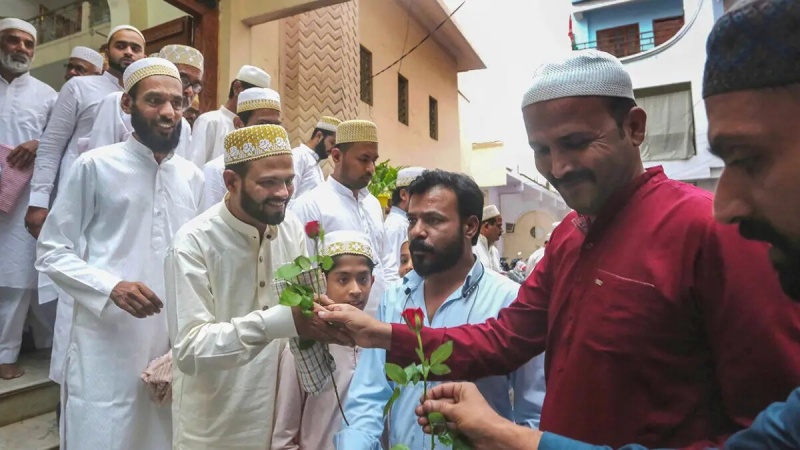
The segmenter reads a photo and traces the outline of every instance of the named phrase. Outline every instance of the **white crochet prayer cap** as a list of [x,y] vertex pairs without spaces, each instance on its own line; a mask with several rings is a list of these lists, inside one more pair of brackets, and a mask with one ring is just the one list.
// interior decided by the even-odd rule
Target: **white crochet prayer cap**
[[174,64],[162,58],[149,57],[136,61],[128,66],[123,75],[123,82],[124,90],[127,94],[133,86],[140,81],[148,77],[159,75],[170,76],[180,81],[180,76],[178,70]]
[[482,221],[486,221],[496,217],[500,216],[500,213],[498,209],[495,205],[488,205],[484,207],[483,212]]
[[16,18],[8,18],[0,20],[0,33],[7,30],[17,30],[22,31],[31,35],[36,42],[37,38],[37,32],[35,27],[30,23],[26,21]]
[[257,67],[249,65],[243,65],[240,69],[236,77],[237,80],[251,84],[257,87],[266,88],[270,88],[271,78],[265,71]]
[[198,50],[190,46],[174,44],[170,44],[163,47],[159,52],[158,56],[167,60],[175,64],[183,64],[197,68],[202,72],[204,69],[204,57]]
[[396,188],[400,188],[409,186],[410,184],[426,170],[424,167],[408,167],[399,170],[397,175]]
[[113,37],[117,32],[124,30],[129,30],[135,32],[142,39],[142,43],[145,44],[146,40],[142,32],[135,27],[126,24],[124,25],[120,25],[114,28],[110,31],[108,35],[107,44],[110,44]]
[[340,120],[334,117],[330,116],[321,116],[318,122],[314,128],[324,130],[336,133],[338,125],[342,123]]
[[584,96],[618,97],[634,99],[632,83],[630,76],[620,61],[612,55],[601,51],[594,50],[572,51],[568,56],[557,61],[546,63],[538,67],[534,73],[533,82],[523,98],[522,104],[523,108],[533,104],[561,98]]
[[89,63],[100,69],[102,69],[104,65],[104,59],[102,55],[98,52],[90,48],[82,46],[77,46],[72,49],[72,51],[69,58],[75,58],[80,59]]
[[260,88],[250,88],[243,91],[239,94],[237,101],[237,113],[262,109],[271,109],[281,111],[281,102],[279,93],[269,88]]
[[374,263],[375,261],[369,238],[363,233],[357,231],[347,230],[338,230],[324,234],[324,245],[320,252],[324,256],[356,255],[366,257]]

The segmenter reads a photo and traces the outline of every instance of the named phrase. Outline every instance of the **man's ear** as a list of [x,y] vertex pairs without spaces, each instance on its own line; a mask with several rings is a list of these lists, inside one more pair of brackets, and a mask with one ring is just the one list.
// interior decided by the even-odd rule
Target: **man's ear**
[[245,127],[245,125],[241,119],[237,116],[235,116],[233,120],[234,126],[235,129],[239,129]]
[[238,80],[234,80],[233,85],[234,96],[237,97],[244,90],[242,85],[240,81]]
[[121,99],[121,108],[125,113],[129,115],[131,114],[133,99],[128,93],[123,93]]
[[340,164],[341,161],[343,157],[343,152],[337,147],[333,147],[330,153],[330,157],[332,160],[336,165]]
[[236,182],[239,178],[238,174],[232,170],[226,169],[222,172],[224,183],[229,193],[235,193],[237,190]]
[[472,240],[476,235],[480,233],[481,226],[480,222],[476,216],[471,216],[464,222],[464,233],[468,238],[471,243]]

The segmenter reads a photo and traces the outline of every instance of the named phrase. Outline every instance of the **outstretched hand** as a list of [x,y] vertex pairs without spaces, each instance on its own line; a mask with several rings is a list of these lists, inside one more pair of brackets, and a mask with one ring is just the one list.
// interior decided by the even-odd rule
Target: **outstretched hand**
[[333,304],[318,313],[320,318],[332,324],[341,326],[352,338],[356,345],[366,348],[381,348],[388,349],[391,341],[391,324],[381,322],[362,310],[347,304]]

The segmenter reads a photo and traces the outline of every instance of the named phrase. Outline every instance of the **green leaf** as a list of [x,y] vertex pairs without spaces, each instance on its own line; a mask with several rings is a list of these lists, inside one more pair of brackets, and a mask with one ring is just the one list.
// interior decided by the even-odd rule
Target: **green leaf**
[[309,310],[302,310],[301,313],[307,318],[312,318],[314,315],[313,311]]
[[472,450],[472,446],[466,438],[457,433],[452,434],[453,444],[453,450]]
[[385,371],[388,377],[393,381],[398,384],[403,385],[407,385],[408,381],[405,370],[396,364],[390,363],[385,363]]
[[333,267],[334,263],[333,259],[329,256],[323,256],[322,258],[321,256],[320,266],[321,266],[323,270],[328,271]]
[[442,413],[438,412],[433,412],[429,414],[428,415],[428,419],[431,424],[442,424],[446,422],[445,416]]
[[283,280],[291,280],[295,278],[302,272],[302,268],[294,263],[289,263],[279,268],[275,273],[275,278]]
[[390,449],[393,450],[410,450],[409,447],[403,444],[396,444]]
[[393,391],[392,395],[384,407],[383,414],[384,417],[386,417],[391,409],[393,404],[397,399],[399,396],[401,391],[399,386],[396,386]]
[[300,307],[305,311],[313,311],[314,302],[313,301],[310,297],[306,296],[304,296],[299,304]]
[[298,293],[293,286],[289,286],[281,292],[279,304],[292,307],[297,306],[302,302],[303,296]]
[[412,381],[415,386],[419,382],[422,376],[422,371],[421,366],[418,366],[418,369],[413,376],[413,377]]
[[[437,434],[438,441],[443,445],[446,446],[452,446],[454,442],[451,436],[447,430],[446,429],[440,433]],[[439,430],[434,430],[437,431]]]
[[426,359],[422,350],[418,346],[415,351],[420,360],[420,362],[422,362],[424,363]]
[[407,380],[412,380],[414,376],[417,372],[417,365],[415,364],[411,364],[403,369],[406,375]]
[[431,366],[430,370],[434,375],[441,376],[449,374],[451,372],[450,368],[446,365],[442,363],[438,364],[436,364],[432,366]]
[[301,268],[304,271],[310,270],[312,268],[312,264],[311,261],[308,257],[300,255],[302,256],[298,256],[295,260],[295,264]]
[[431,356],[431,365],[436,365],[445,362],[451,355],[453,351],[453,341],[447,341],[434,351]]

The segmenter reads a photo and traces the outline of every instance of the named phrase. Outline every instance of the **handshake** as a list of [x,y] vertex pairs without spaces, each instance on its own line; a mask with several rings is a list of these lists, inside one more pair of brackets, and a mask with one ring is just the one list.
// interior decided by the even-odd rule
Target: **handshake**
[[379,348],[388,349],[391,341],[391,324],[382,322],[360,309],[351,305],[343,303],[335,303],[325,295],[319,295],[313,309],[314,314],[309,317],[303,314],[300,308],[293,307],[293,315],[295,324],[299,337],[327,343],[350,346],[358,346],[366,348]]

